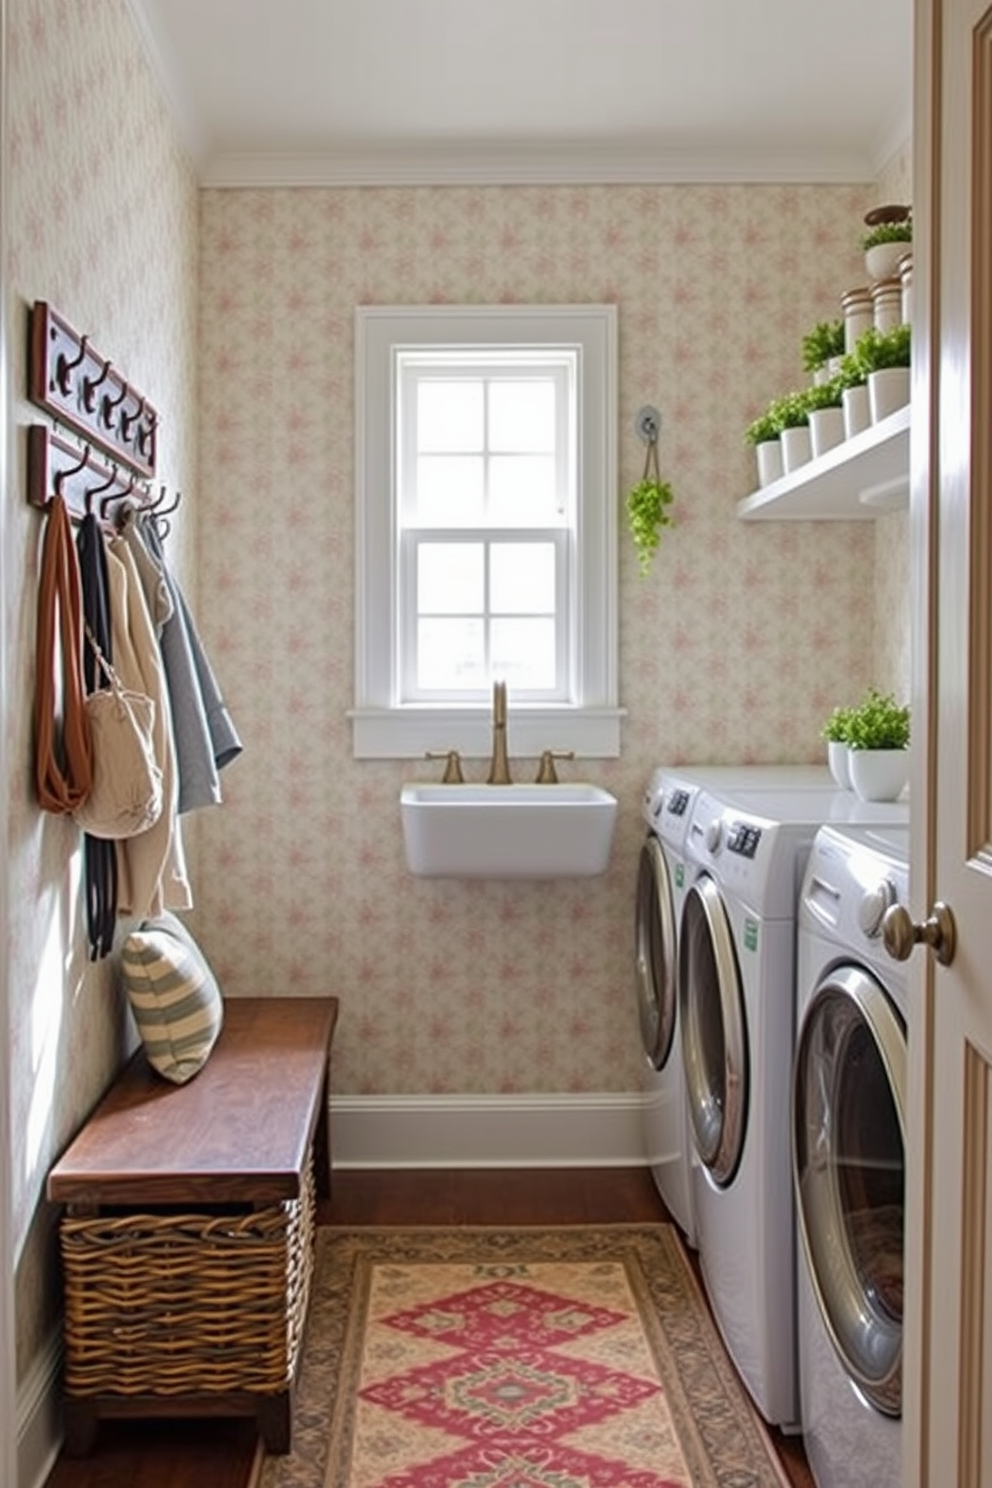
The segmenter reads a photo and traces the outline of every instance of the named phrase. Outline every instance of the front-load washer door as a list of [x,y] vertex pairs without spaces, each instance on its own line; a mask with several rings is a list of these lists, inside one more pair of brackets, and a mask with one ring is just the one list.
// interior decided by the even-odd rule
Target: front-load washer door
[[746,1019],[737,958],[726,908],[715,880],[703,872],[689,890],[684,903],[679,936],[679,1012],[684,1072],[695,1147],[702,1164],[719,1187],[728,1186],[736,1172],[744,1146],[748,1103],[748,1057]]
[[880,983],[863,967],[841,966],[822,979],[809,1004],[798,1036],[793,1081],[793,1168],[801,1240],[812,1285],[825,1326],[847,1373],[874,1408],[892,1417],[901,1412],[906,1044],[904,1022]]
[[635,915],[636,987],[642,1047],[654,1069],[664,1068],[673,1047],[677,1009],[675,971],[676,924],[673,891],[667,862],[659,840],[652,835],[647,838],[641,849],[638,872]]

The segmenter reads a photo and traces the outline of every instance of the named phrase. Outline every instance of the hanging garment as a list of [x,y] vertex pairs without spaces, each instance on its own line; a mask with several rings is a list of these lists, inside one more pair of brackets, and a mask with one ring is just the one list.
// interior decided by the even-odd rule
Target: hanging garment
[[169,698],[163,664],[135,560],[127,543],[119,536],[110,540],[107,562],[115,670],[125,686],[144,692],[155,702],[154,748],[163,783],[163,813],[149,829],[118,842],[118,912],[142,918],[158,916],[165,910],[182,910],[192,908],[192,895],[185,862],[180,824],[176,812],[178,792]]
[[[153,561],[172,601],[172,613],[161,625],[160,645],[170,700],[179,783],[178,810],[180,814],[221,802],[219,771],[237,757],[243,749],[180,587],[168,566],[154,519],[148,515],[129,513],[121,535],[134,551],[138,543]],[[149,600],[147,568],[139,564],[145,595]],[[161,611],[161,594],[154,594],[149,602]]]
[[[116,843],[84,834],[84,849],[87,927],[91,959],[98,960],[112,951],[116,922],[118,879]],[[81,521],[77,540],[84,618],[104,655],[112,666],[114,661],[110,623],[107,572],[107,559],[102,531],[95,517],[88,512]],[[99,667],[92,647],[86,646],[83,655],[83,674],[88,694],[108,684]]]
[[[67,814],[78,808],[88,796],[92,777],[92,758],[84,691],[82,663],[82,605],[79,563],[72,537],[70,516],[62,496],[56,494],[49,504],[43,546],[38,601],[35,690],[36,791],[41,808],[52,813]],[[58,735],[58,708],[62,713],[60,738]],[[56,633],[61,643],[57,652]]]

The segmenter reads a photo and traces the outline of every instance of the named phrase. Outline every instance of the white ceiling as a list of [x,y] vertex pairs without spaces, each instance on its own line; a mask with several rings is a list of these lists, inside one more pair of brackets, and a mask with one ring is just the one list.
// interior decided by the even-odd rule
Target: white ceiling
[[219,185],[476,181],[863,180],[872,178],[910,136],[912,0],[129,0],[205,182]]

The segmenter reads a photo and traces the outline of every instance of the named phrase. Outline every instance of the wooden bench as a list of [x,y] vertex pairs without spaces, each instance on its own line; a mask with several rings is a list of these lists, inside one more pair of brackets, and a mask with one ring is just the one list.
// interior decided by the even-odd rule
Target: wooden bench
[[328,1083],[330,1054],[338,1006],[335,998],[228,999],[223,1030],[204,1068],[186,1086],[173,1086],[153,1072],[139,1049],[48,1177],[48,1198],[65,1206],[60,1232],[65,1288],[65,1449],[76,1456],[91,1449],[101,1417],[254,1416],[268,1451],[289,1451],[293,1393],[312,1274],[315,1199],[329,1195]]

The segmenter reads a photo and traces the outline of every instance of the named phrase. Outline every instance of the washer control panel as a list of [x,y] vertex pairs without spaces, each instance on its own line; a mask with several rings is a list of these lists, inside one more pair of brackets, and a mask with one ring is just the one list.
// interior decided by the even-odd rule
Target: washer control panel
[[728,851],[747,858],[754,858],[762,835],[762,829],[758,826],[741,821],[737,821],[732,824],[727,837],[726,846]]

